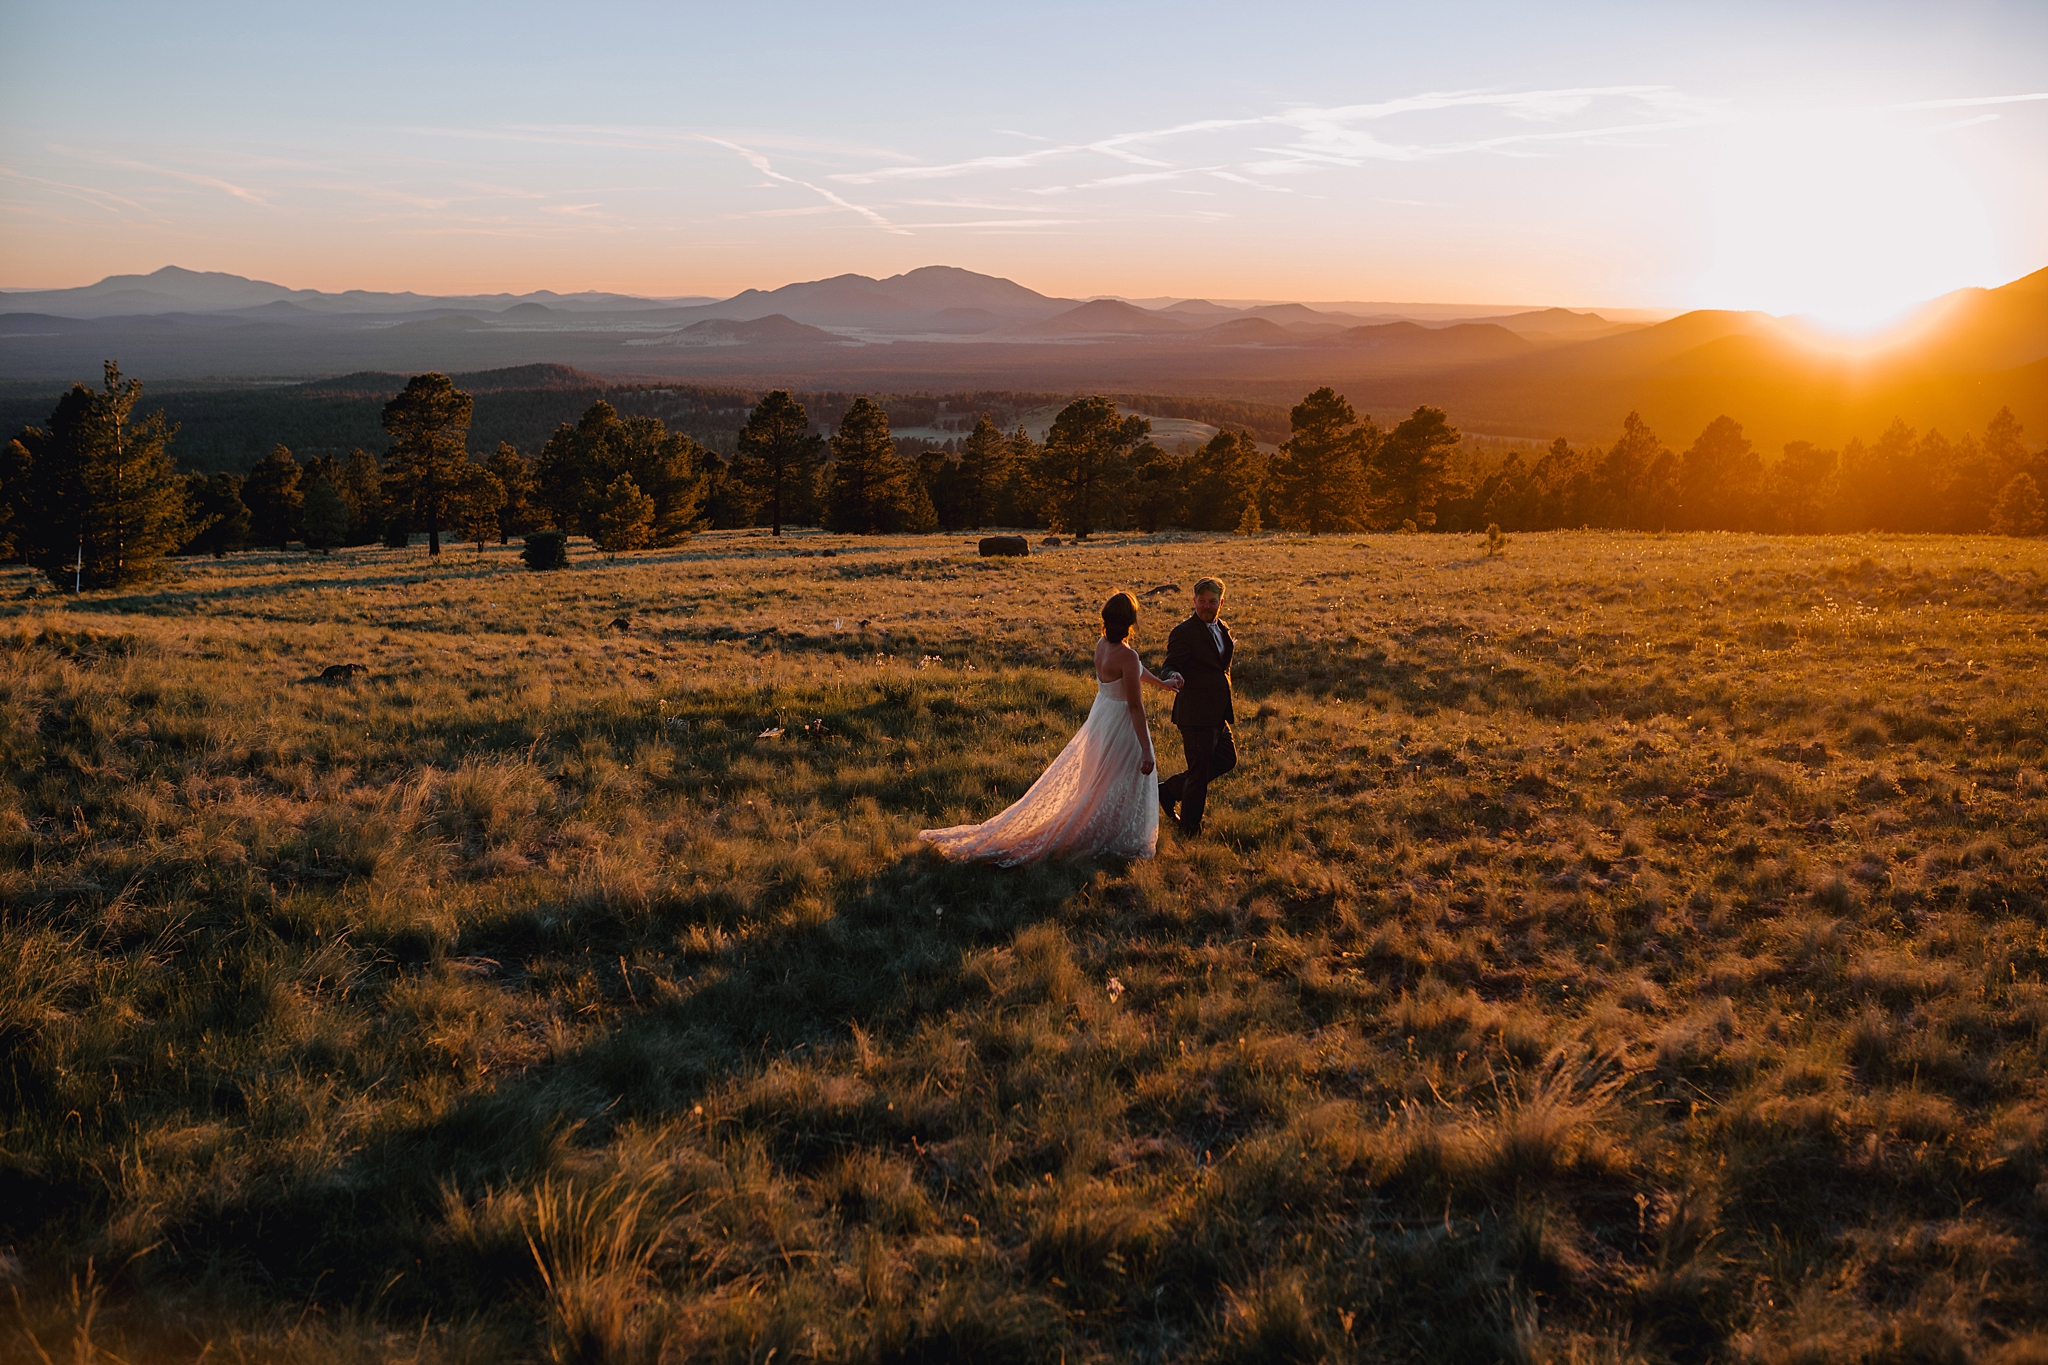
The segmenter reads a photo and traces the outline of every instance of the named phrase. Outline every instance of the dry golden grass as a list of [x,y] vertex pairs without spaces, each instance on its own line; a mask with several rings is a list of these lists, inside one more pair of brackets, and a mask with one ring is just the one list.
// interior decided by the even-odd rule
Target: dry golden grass
[[[979,561],[961,539],[714,534],[683,548],[529,575],[508,551],[238,557],[137,593],[0,607],[0,1270],[5,1358],[162,1360],[2027,1360],[2048,1358],[2048,899],[2048,543],[2001,540],[1522,534],[1504,556],[1455,537],[1108,537],[1014,561]],[[1204,841],[1164,834],[1157,860],[999,871],[937,862],[914,831],[992,813],[1024,789],[1085,713],[1094,609],[1118,588],[1141,593],[1149,659],[1202,573],[1222,575],[1240,642],[1241,768],[1217,786]]]

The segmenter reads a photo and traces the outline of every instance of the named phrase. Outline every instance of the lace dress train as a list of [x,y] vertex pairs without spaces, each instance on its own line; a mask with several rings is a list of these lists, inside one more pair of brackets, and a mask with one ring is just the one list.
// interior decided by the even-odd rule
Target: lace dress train
[[1028,791],[1012,806],[983,823],[920,831],[920,835],[950,859],[991,861],[1007,867],[1057,856],[1108,855],[1129,858],[1155,855],[1159,820],[1157,771],[1141,774],[1142,747],[1130,724],[1122,682],[1098,682],[1098,694],[1084,724]]

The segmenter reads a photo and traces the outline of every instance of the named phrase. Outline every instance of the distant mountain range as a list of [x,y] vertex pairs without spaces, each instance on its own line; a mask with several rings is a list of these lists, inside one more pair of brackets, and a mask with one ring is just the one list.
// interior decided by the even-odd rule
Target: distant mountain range
[[439,296],[352,290],[336,294],[287,287],[220,272],[199,272],[168,265],[148,275],[114,275],[86,287],[55,290],[11,290],[0,292],[0,312],[38,312],[76,318],[98,318],[169,313],[241,312],[251,316],[292,316],[306,314],[395,313],[437,308],[499,310],[527,303],[564,311],[611,311],[710,302],[708,298],[659,300],[596,292],[565,295],[546,290],[523,294]]
[[604,293],[452,296],[299,290],[225,274],[167,269],[70,290],[0,293],[0,377],[35,382],[91,378],[109,356],[146,382],[307,378],[363,371],[474,371],[533,364],[567,365],[600,376],[877,392],[988,390],[1175,393],[1283,404],[1326,382],[1383,419],[1432,402],[1470,430],[1527,436],[1606,437],[1632,408],[1680,443],[1724,411],[1744,423],[1767,451],[1779,440],[1871,437],[1894,417],[1959,434],[2009,404],[2037,437],[2048,435],[2048,272],[1935,300],[1878,342],[1849,352],[1796,319],[1702,310],[1650,324],[1560,308],[1498,310],[1362,305],[1342,309],[1285,303],[1238,306],[1184,299],[1147,307],[1121,299],[1054,299],[1002,278],[934,265],[883,279],[848,274],[715,300],[642,298]]

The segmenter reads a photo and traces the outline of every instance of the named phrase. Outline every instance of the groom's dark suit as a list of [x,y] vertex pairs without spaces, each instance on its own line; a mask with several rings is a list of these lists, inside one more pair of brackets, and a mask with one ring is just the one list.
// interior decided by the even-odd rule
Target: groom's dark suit
[[1185,681],[1172,706],[1171,721],[1181,733],[1188,769],[1160,784],[1163,801],[1178,806],[1181,833],[1190,837],[1200,834],[1208,784],[1235,767],[1236,753],[1230,727],[1234,719],[1230,673],[1235,641],[1219,619],[1214,628],[1193,614],[1170,632],[1163,669],[1169,674],[1179,673]]

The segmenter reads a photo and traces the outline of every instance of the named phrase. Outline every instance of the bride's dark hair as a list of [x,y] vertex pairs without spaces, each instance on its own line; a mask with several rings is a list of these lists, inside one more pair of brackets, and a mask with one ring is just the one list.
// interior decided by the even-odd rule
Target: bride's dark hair
[[1129,592],[1119,592],[1110,598],[1100,610],[1104,636],[1114,642],[1121,642],[1126,638],[1138,619],[1139,611],[1137,600]]

